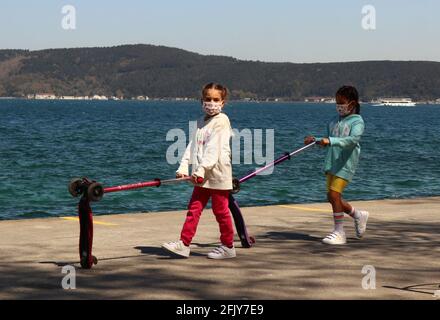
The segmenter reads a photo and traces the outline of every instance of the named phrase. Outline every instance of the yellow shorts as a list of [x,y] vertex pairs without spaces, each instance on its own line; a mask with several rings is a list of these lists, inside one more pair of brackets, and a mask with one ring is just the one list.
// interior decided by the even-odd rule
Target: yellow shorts
[[328,192],[331,190],[342,194],[342,193],[349,182],[346,180],[328,173],[326,174],[327,180],[327,190]]

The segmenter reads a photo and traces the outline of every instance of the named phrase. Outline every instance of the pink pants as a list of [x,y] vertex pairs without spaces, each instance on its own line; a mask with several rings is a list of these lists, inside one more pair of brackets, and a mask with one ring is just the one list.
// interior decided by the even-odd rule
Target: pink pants
[[229,190],[219,190],[203,188],[196,186],[194,189],[190,202],[189,201],[187,216],[181,232],[181,239],[185,245],[189,246],[196,232],[200,217],[209,200],[212,196],[212,209],[217,221],[219,225],[221,235],[220,240],[222,244],[230,248],[233,247],[233,243],[234,231],[229,209]]

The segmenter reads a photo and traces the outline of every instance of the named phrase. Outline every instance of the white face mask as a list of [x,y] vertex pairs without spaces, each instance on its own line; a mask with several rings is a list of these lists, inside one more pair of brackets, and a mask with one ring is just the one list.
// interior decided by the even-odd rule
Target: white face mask
[[336,104],[336,111],[337,111],[339,115],[343,117],[348,115],[352,112],[352,108],[348,107],[350,106],[350,103],[346,104]]
[[221,102],[203,102],[203,109],[206,114],[210,116],[213,116],[218,114],[222,111],[223,103]]

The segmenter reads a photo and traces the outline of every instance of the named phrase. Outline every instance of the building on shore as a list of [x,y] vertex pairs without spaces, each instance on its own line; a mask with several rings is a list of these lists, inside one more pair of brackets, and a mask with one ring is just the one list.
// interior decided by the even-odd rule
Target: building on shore
[[143,101],[147,101],[151,99],[147,96],[143,96],[141,95],[139,96],[138,96],[132,99],[134,100]]
[[317,96],[313,96],[311,97],[307,97],[303,100],[306,102],[317,103],[336,103],[336,101],[334,97],[325,97]]
[[56,95],[51,93],[41,93],[39,94],[35,94],[34,99],[39,100],[52,100],[57,99]]
[[89,100],[89,97],[87,96],[61,96],[59,97],[58,98],[58,99],[63,100]]
[[38,93],[36,94],[30,94],[26,95],[27,100],[28,99],[45,100],[107,100],[109,99],[105,96],[96,95],[92,96],[58,96],[54,94],[50,93]]
[[103,95],[102,96],[100,95],[95,95],[90,99],[95,100],[108,100],[108,97],[107,97]]

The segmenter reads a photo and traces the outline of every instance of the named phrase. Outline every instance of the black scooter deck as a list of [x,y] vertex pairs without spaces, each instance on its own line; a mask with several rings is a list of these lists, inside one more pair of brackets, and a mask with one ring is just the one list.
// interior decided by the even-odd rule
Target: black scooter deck
[[90,205],[89,199],[84,195],[80,200],[78,207],[78,211],[80,224],[80,232],[79,249],[80,261],[82,268],[87,269],[92,268],[93,264],[97,264],[97,258],[92,255],[93,235],[93,214]]
[[240,239],[241,243],[244,248],[250,248],[255,243],[255,239],[251,236],[248,234],[244,219],[237,201],[235,199],[231,193],[229,196],[229,208],[233,217],[237,233]]

